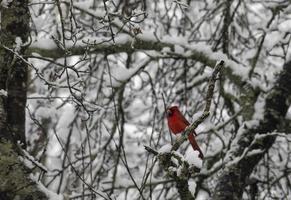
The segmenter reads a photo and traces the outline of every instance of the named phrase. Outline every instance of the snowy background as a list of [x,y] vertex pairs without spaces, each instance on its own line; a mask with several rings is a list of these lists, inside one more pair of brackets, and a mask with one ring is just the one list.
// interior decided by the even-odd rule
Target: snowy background
[[[28,153],[47,169],[47,174],[36,170],[31,177],[41,182],[40,187],[50,194],[52,198],[85,199],[180,199],[174,180],[168,177],[155,157],[144,149],[144,144],[160,152],[167,152],[171,143],[175,136],[171,136],[165,120],[165,106],[177,105],[191,123],[199,117],[204,107],[208,81],[217,60],[225,60],[225,67],[216,83],[210,117],[196,129],[198,142],[205,156],[203,164],[192,158],[197,156],[187,141],[174,153],[202,168],[200,173],[194,173],[188,183],[189,189],[196,199],[207,199],[213,190],[219,169],[226,167],[231,162],[237,162],[240,157],[230,159],[229,156],[245,127],[255,126],[263,117],[265,100],[285,62],[290,60],[291,18],[291,7],[287,1],[253,1],[249,0],[219,1],[210,0],[196,1],[163,1],[129,0],[125,1],[111,0],[107,1],[95,0],[53,1],[31,0],[30,7],[32,20],[31,43],[29,53],[30,71],[27,110],[26,131],[28,143]],[[290,161],[290,135],[283,133],[272,133],[279,135],[273,146],[253,172],[252,177],[256,182],[258,199],[291,199]],[[250,199],[251,184],[244,189],[244,199]],[[242,156],[253,153],[246,151]]]

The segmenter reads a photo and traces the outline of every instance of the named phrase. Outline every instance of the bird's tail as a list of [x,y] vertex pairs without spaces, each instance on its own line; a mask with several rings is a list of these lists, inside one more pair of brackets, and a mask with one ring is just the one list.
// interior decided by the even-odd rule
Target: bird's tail
[[202,160],[204,157],[204,156],[202,152],[195,139],[194,134],[196,135],[195,132],[194,133],[190,133],[188,137],[188,139],[191,144],[193,149],[199,151],[199,156]]

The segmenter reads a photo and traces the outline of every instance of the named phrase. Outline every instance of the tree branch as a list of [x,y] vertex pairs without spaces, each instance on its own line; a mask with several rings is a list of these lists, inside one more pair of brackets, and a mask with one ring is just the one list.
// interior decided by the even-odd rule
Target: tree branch
[[[257,126],[248,128],[246,124],[243,125],[241,134],[238,134],[231,147],[231,148],[226,156],[226,166],[222,169],[215,188],[214,193],[212,198],[216,200],[241,199],[246,182],[253,170],[264,155],[274,143],[276,138],[276,134],[267,135],[259,140],[254,140],[257,134],[261,135],[277,130],[281,123],[285,121],[285,116],[289,107],[286,100],[291,97],[291,62],[285,63],[285,65],[274,87],[268,96],[266,100],[264,117]],[[245,156],[236,161],[234,159],[241,156],[247,147],[251,151],[257,150],[262,152],[248,156]]]

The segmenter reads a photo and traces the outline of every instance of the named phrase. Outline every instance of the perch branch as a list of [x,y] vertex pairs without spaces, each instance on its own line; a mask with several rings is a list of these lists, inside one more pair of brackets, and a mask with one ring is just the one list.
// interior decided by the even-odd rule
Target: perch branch
[[217,62],[215,66],[212,74],[209,80],[208,85],[208,89],[206,98],[206,102],[204,110],[201,116],[188,127],[182,135],[181,137],[178,137],[172,147],[172,150],[177,150],[180,146],[181,144],[187,140],[189,134],[195,130],[198,126],[200,124],[208,117],[210,113],[211,101],[213,97],[215,85],[215,81],[218,74],[221,70],[224,64],[224,62],[225,61],[221,60]]

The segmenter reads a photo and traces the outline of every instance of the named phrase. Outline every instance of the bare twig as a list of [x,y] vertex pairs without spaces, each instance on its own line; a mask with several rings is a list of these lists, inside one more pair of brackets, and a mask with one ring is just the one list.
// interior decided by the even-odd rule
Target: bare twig
[[150,147],[151,146],[144,145],[144,148],[150,153],[154,154],[156,157],[158,154],[158,152]]

